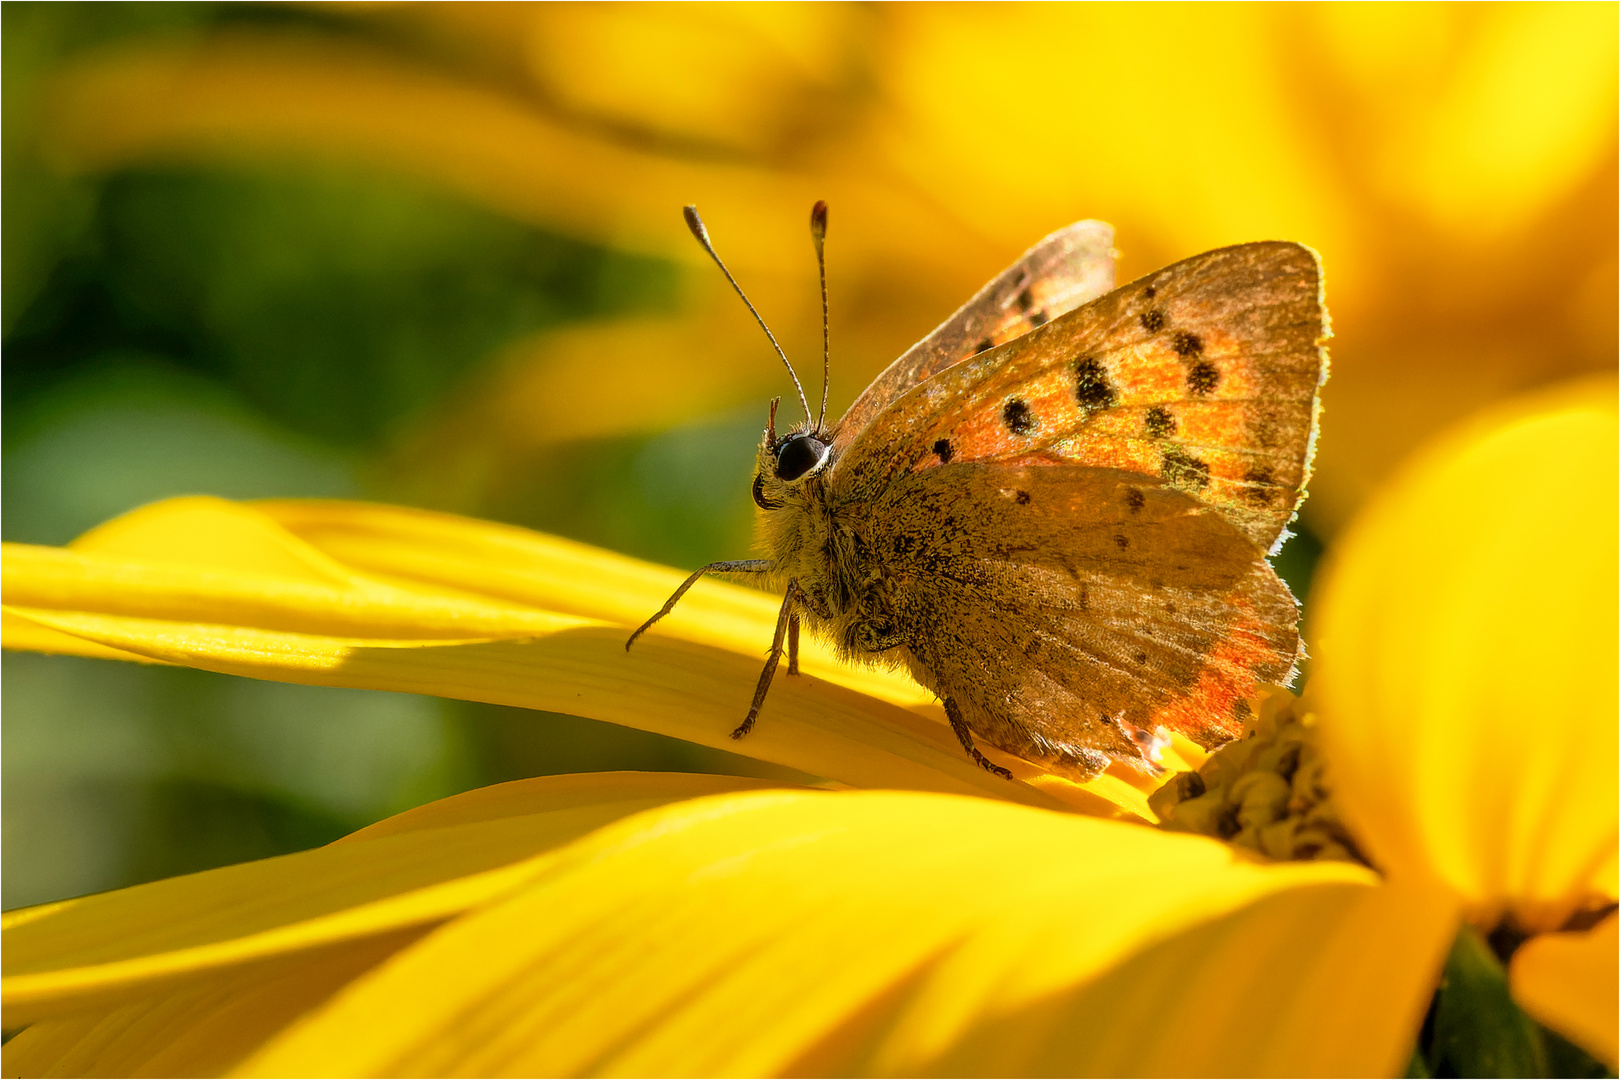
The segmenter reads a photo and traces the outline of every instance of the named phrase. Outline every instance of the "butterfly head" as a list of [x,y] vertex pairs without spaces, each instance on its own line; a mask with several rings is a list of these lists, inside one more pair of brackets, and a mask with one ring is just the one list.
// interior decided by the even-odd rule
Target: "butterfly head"
[[789,373],[806,416],[804,422],[787,434],[778,438],[775,423],[779,397],[771,402],[768,422],[760,448],[752,492],[754,501],[763,509],[774,510],[786,505],[786,494],[822,472],[831,461],[831,442],[824,430],[827,400],[830,345],[825,254],[824,248],[828,216],[826,203],[818,200],[812,208],[810,222],[820,278],[823,320],[823,390],[820,414],[814,416],[797,375],[771,331],[720,258],[694,205],[685,207],[683,213],[691,234],[712,258],[761,327]]
[[785,505],[787,494],[822,472],[831,463],[831,439],[816,426],[807,421],[779,437],[775,423],[779,398],[771,401],[768,422],[759,447],[752,490],[754,502],[762,509],[775,510]]

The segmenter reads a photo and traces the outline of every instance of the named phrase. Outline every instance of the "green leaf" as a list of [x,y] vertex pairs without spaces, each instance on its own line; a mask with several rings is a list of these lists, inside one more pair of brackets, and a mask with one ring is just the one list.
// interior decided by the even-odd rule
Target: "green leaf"
[[1429,1056],[1432,1074],[1480,1077],[1544,1077],[1550,1075],[1543,1031],[1511,999],[1505,968],[1474,928],[1464,925],[1453,943],[1436,1002],[1433,1044]]

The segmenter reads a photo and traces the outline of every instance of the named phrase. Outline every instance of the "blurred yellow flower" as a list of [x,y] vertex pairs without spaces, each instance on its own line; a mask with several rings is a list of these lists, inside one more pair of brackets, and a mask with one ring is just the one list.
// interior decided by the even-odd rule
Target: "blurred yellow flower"
[[1144,793],[1113,777],[1074,786],[1021,764],[1011,785],[967,763],[924,694],[899,678],[847,671],[808,649],[802,678],[780,680],[758,730],[740,745],[727,739],[773,621],[769,597],[706,583],[630,656],[622,635],[667,593],[675,573],[512,528],[413,511],[343,503],[170,501],[112,521],[63,550],[9,544],[4,551],[6,646],[183,664],[263,678],[436,693],[589,715],[741,750],[831,781],[818,790],[721,777],[611,774],[523,780],[426,805],[319,849],[7,914],[3,990],[7,1072],[282,1075],[753,1074],[1388,1074],[1402,1071],[1460,919],[1530,935],[1509,969],[1514,992],[1531,1014],[1615,1066],[1617,419],[1613,385],[1605,382],[1490,418],[1434,447],[1392,484],[1334,554],[1317,615],[1319,733],[1335,802],[1379,873],[1349,861],[1269,862],[1211,838],[1152,830]]
[[[432,505],[478,510],[483,492],[560,439],[648,430],[759,400],[775,383],[753,334],[682,229],[676,207],[697,201],[792,354],[819,350],[819,295],[800,222],[816,197],[833,206],[834,396],[843,401],[1036,238],[1079,218],[1109,219],[1125,248],[1121,281],[1211,247],[1266,238],[1298,239],[1324,254],[1339,328],[1326,402],[1336,433],[1319,458],[1305,523],[1329,537],[1414,445],[1450,422],[1542,382],[1612,367],[1616,340],[1616,34],[1620,24],[1614,4],[1024,5],[387,4],[326,6],[322,22],[129,35],[74,57],[52,80],[36,152],[62,172],[82,174],[149,162],[367,162],[425,177],[519,219],[608,247],[659,255],[695,266],[679,316],[626,328],[610,323],[515,341],[452,415],[428,418],[398,452],[396,488]],[[577,356],[593,356],[592,386],[645,388],[607,401],[581,430]],[[705,363],[670,365],[701,340]]]

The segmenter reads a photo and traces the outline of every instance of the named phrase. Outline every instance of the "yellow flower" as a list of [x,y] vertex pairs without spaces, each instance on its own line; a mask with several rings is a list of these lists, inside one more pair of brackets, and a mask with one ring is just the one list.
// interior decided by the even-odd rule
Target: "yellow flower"
[[341,503],[172,500],[112,521],[61,550],[8,544],[4,556],[6,646],[189,665],[262,678],[442,694],[589,715],[735,749],[830,779],[819,791],[728,777],[616,773],[523,780],[426,805],[314,850],[7,914],[3,981],[8,1073],[468,1075],[610,1073],[1387,1074],[1402,1070],[1460,919],[1534,935],[1512,958],[1513,993],[1532,1014],[1615,1066],[1615,915],[1588,931],[1559,932],[1616,900],[1616,412],[1610,384],[1496,417],[1435,447],[1385,493],[1335,554],[1318,612],[1320,734],[1336,801],[1378,873],[1347,861],[1269,862],[1211,838],[1154,831],[1143,793],[1110,776],[1082,788],[1022,766],[1011,785],[968,764],[925,695],[900,678],[845,670],[812,647],[800,678],[780,677],[757,731],[739,745],[726,737],[750,689],[773,616],[770,597],[707,583],[628,656],[623,635],[665,596],[677,574],[522,530],[409,510]]

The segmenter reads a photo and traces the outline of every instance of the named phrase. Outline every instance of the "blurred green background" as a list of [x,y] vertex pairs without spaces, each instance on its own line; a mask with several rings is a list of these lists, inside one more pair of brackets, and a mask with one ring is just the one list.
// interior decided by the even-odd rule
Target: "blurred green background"
[[[1409,449],[1445,423],[1512,392],[1614,365],[1614,5],[1498,7],[1024,7],[102,4],[3,4],[3,537],[56,545],[125,510],[168,495],[327,496],[407,503],[508,521],[684,568],[750,551],[748,478],[765,400],[784,386],[767,346],[680,227],[679,205],[699,200],[721,246],[795,357],[819,352],[819,306],[803,219],[811,198],[830,198],[835,412],[884,364],[1043,233],[1090,215],[1119,227],[1123,281],[1218,244],[1288,236],[1322,249],[1339,336],[1314,500],[1277,563],[1302,598],[1322,547]],[[519,776],[616,768],[776,773],[760,762],[588,720],[404,695],[295,686],[70,657],[4,654],[3,903],[8,908],[307,847],[431,798]],[[1222,49],[1218,86],[1197,74]]]

